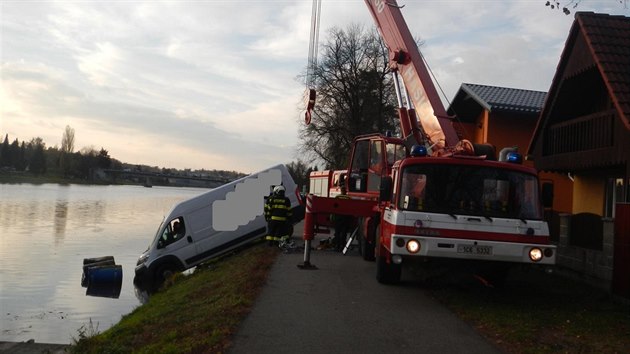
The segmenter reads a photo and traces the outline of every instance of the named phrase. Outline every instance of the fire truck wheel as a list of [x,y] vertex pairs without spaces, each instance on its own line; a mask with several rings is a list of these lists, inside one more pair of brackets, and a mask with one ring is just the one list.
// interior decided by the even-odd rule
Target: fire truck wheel
[[376,277],[378,282],[382,284],[396,284],[400,282],[401,274],[401,265],[399,264],[387,263],[386,257],[378,256],[376,258],[377,268],[377,272]]
[[[375,261],[375,246],[374,242],[376,233],[376,227],[374,227],[372,219],[370,220],[366,229],[368,235],[363,235],[363,232],[359,236],[359,241],[360,253],[365,261]],[[371,243],[367,240],[372,240],[372,243]]]
[[401,264],[395,264],[392,262],[387,262],[386,254],[387,252],[380,244],[380,225],[376,227],[376,243],[375,248],[379,249],[378,250],[378,254],[376,256],[376,261],[377,265],[376,276],[378,282],[382,284],[396,284],[400,282],[402,268]]

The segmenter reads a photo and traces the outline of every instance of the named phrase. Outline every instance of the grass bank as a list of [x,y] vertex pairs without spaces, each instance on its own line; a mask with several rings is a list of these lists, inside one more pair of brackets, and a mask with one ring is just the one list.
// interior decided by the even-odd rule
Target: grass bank
[[431,289],[433,295],[455,313],[474,327],[489,340],[508,353],[630,353],[630,307],[627,302],[613,297],[603,290],[589,286],[581,281],[557,274],[546,274],[541,271],[513,271],[509,280],[503,288],[493,289],[477,286],[461,288],[449,287]]
[[[559,275],[531,271],[513,273],[504,288],[492,289],[473,284],[465,286],[443,285],[426,285],[425,289],[498,347],[509,353],[628,353],[630,346],[630,306],[615,299],[605,292]],[[79,341],[72,349],[74,353],[214,353],[225,352],[235,331],[250,309],[266,281],[268,272],[279,253],[277,249],[260,244],[235,254],[207,264],[188,277],[178,276],[169,283],[164,290],[152,296],[149,302],[126,316],[115,326],[100,334],[80,332]]]
[[83,331],[70,351],[77,353],[213,353],[224,352],[229,345],[231,336],[249,311],[266,281],[269,270],[280,251],[274,247],[268,247],[260,244],[235,254],[205,264],[197,268],[193,275],[187,277],[180,275],[175,277],[165,285],[163,290],[151,296],[149,302],[123,317],[118,324],[98,335]]

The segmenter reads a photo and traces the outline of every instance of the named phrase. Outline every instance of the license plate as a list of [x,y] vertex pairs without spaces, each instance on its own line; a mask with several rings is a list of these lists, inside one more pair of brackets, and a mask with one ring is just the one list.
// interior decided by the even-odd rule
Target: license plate
[[460,253],[478,255],[492,255],[492,246],[487,246],[465,245],[458,245],[457,252]]

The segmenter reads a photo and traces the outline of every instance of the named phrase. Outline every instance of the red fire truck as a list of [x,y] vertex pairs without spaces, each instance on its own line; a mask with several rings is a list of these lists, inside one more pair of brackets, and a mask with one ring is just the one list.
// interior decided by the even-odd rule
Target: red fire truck
[[522,157],[512,149],[502,149],[497,162],[493,146],[476,145],[459,138],[431,80],[428,70],[395,0],[365,0],[388,49],[398,100],[402,138],[373,133],[355,138],[345,182],[351,200],[342,200],[308,194],[304,230],[305,250],[303,267],[310,267],[310,244],[321,215],[331,213],[352,215],[358,218],[358,236],[360,251],[364,260],[376,260],[376,279],[382,283],[396,283],[400,281],[402,265],[411,262],[425,264],[462,264],[487,281],[501,281],[512,264],[555,265],[556,249],[550,242],[548,226],[543,219],[542,199],[536,170],[521,165]]
[[314,171],[309,174],[309,193],[319,196],[326,197],[335,197],[341,193],[341,187],[344,182],[347,171],[345,170],[325,170],[321,171]]

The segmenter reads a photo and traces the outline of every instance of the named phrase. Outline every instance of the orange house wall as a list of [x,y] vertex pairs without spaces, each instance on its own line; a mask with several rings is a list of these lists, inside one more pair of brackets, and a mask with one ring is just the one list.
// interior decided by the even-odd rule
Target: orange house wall
[[[494,145],[497,150],[497,154],[505,147],[518,146],[519,150],[522,154],[526,153],[530,141],[536,125],[536,119],[532,118],[526,118],[515,116],[496,114],[491,114],[485,110],[477,118],[475,123],[465,123],[461,124],[461,128],[463,137],[475,143],[489,143]],[[574,205],[573,196],[573,182],[565,175],[540,171],[539,176],[542,182],[551,182],[554,186],[554,191],[553,210],[565,213],[571,213]],[[532,160],[523,163],[533,168],[534,164]]]
[[[572,213],[573,207],[573,182],[566,175],[555,173],[540,171],[539,176],[541,183],[550,182],[554,185],[554,196],[552,210],[562,213]],[[533,167],[533,161],[529,161],[529,165]]]
[[496,146],[498,153],[502,148],[517,146],[521,154],[525,154],[532,135],[534,131],[536,122],[535,119],[495,114],[489,118],[487,141]]
[[574,191],[575,195],[580,197],[573,199],[573,213],[591,213],[603,216],[603,212],[605,191],[605,178],[600,176],[575,176]]

